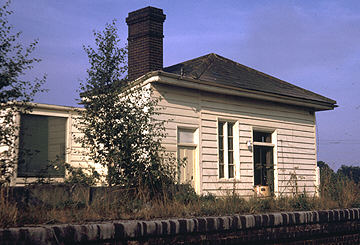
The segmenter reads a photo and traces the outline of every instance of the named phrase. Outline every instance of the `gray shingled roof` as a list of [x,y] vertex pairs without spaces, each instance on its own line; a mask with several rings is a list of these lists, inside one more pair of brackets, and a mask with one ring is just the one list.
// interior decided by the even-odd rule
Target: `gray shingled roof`
[[166,72],[172,73],[186,77],[212,82],[222,85],[231,86],[244,89],[258,91],[285,96],[316,101],[329,104],[335,107],[336,101],[291,84],[243,65],[213,53],[168,67],[162,69]]

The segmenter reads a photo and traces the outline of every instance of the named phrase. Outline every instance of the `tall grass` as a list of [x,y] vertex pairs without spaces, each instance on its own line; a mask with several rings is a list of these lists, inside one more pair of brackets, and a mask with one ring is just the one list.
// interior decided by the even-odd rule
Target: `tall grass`
[[[124,219],[151,219],[158,218],[181,217],[208,216],[217,215],[250,214],[268,212],[303,210],[314,210],[340,208],[360,207],[360,185],[348,179],[329,175],[323,178],[319,191],[321,196],[309,196],[304,193],[296,194],[292,196],[283,196],[276,198],[242,198],[233,191],[222,197],[216,197],[212,195],[197,196],[192,188],[186,185],[180,185],[172,186],[155,196],[151,195],[145,190],[138,191],[130,190],[109,189],[102,195],[89,202],[74,198],[69,200],[60,200],[56,202],[38,202],[16,203],[11,200],[8,188],[0,188],[0,227],[20,226],[30,224],[69,223],[81,223],[89,221],[94,221]],[[56,195],[48,193],[50,199]]]
[[344,208],[355,207],[360,207],[360,183],[355,183],[354,180],[348,178],[340,173],[335,174],[331,169],[325,169],[321,172],[321,184],[319,190],[321,198],[325,205],[331,207],[340,207]]
[[2,187],[4,188],[0,188],[0,227],[2,227],[13,226],[17,224],[18,218],[18,209],[16,205],[16,203],[10,201],[9,192],[9,188],[7,187]]

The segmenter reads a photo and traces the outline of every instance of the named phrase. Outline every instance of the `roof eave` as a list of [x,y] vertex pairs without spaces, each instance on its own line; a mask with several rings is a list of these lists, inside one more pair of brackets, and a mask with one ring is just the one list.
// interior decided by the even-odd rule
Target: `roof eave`
[[275,102],[299,106],[310,108],[315,111],[332,110],[338,106],[334,103],[328,103],[324,102],[298,98],[289,96],[285,96],[277,94],[263,92],[239,88],[236,87],[223,85],[211,82],[194,79],[175,74],[162,71],[154,71],[146,74],[139,78],[134,81],[132,85],[143,83],[151,83],[155,82],[181,87],[196,89],[204,91],[237,96],[270,101]]
[[12,102],[8,102],[4,105],[3,105],[4,107],[9,106],[11,107],[13,105],[20,107],[18,108],[29,106],[30,108],[43,109],[48,110],[67,111],[74,111],[83,110],[83,108],[81,107],[68,106],[58,105],[49,104],[32,102],[10,101]]

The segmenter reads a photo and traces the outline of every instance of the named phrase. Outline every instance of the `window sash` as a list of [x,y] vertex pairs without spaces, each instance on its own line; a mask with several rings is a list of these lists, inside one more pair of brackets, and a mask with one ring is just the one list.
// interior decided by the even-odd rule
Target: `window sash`
[[66,136],[67,118],[63,117],[37,115],[29,114],[21,114],[20,118],[19,151],[17,175],[19,177],[64,177],[65,173],[64,165],[66,154],[65,150],[66,148]]
[[195,144],[195,131],[196,130],[192,129],[179,128],[178,131],[178,144]]
[[219,173],[219,178],[223,178],[227,179],[235,177],[235,166],[234,145],[235,145],[234,138],[234,130],[235,122],[223,122],[219,121],[218,124],[218,151]]

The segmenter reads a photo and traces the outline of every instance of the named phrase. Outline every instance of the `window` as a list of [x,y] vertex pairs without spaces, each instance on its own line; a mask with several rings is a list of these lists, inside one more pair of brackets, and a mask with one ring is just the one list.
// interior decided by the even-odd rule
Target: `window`
[[178,143],[194,143],[195,141],[195,130],[191,129],[179,128],[178,131]]
[[272,135],[271,133],[263,132],[254,131],[253,136],[253,141],[256,142],[271,143],[271,135]]
[[46,116],[23,114],[20,120],[20,128],[19,155],[17,177],[64,177],[65,148],[66,142],[66,128],[67,118]]
[[218,124],[218,154],[219,160],[218,158],[219,164],[219,178],[234,178],[235,173],[234,160],[235,159],[234,154],[234,129],[235,123],[231,122],[225,122],[219,121]]
[[273,150],[274,146],[272,143],[272,133],[257,131],[253,131],[253,140],[254,148],[253,152],[254,162],[254,185],[257,186],[257,185],[264,186],[269,186],[271,192],[273,191],[274,183],[274,177],[273,154]]

